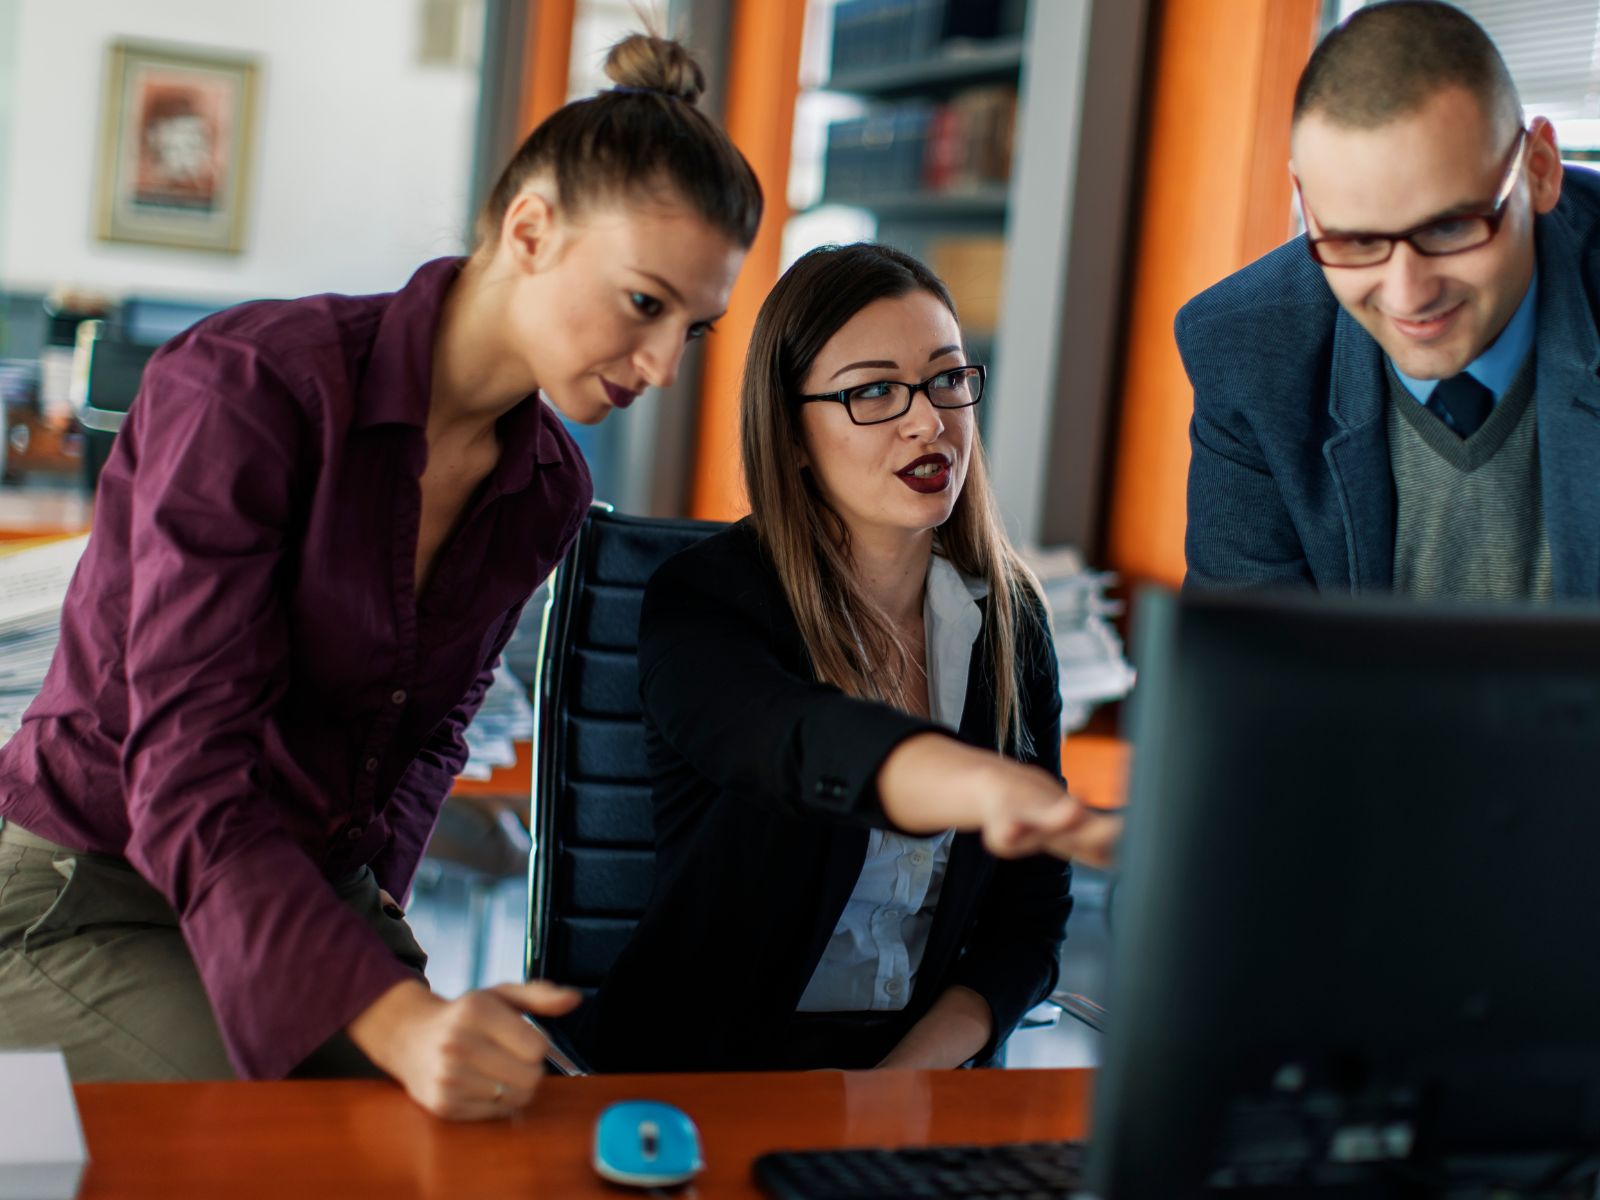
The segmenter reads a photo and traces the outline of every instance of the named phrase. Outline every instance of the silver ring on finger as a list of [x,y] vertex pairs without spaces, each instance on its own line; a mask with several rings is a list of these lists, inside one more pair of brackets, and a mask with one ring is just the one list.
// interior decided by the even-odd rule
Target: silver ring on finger
[[497,1104],[503,1100],[506,1090],[504,1083],[500,1081],[495,1081],[493,1092],[493,1101]]

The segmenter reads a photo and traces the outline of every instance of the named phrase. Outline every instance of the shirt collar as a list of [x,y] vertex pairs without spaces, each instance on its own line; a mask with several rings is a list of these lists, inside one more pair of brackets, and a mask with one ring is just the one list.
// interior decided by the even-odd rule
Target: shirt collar
[[[432,382],[432,362],[435,336],[444,300],[466,260],[461,258],[440,258],[421,265],[403,289],[393,295],[381,318],[358,398],[356,422],[358,427],[399,423],[425,430]],[[517,492],[530,481],[533,465],[556,465],[566,461],[565,436],[557,416],[539,394],[530,395],[500,419],[499,432],[504,446],[495,476],[498,491]]]
[[[1537,269],[1523,298],[1501,334],[1475,359],[1466,368],[1466,372],[1490,390],[1497,402],[1514,381],[1534,344],[1537,327]],[[1419,402],[1426,403],[1439,381],[1435,379],[1419,380],[1407,376],[1396,367],[1395,371],[1404,386]]]
[[434,340],[444,299],[466,260],[459,258],[440,258],[421,265],[402,290],[394,293],[382,314],[358,398],[356,421],[358,428],[395,422],[425,428],[431,387]]
[[987,583],[981,579],[964,575],[947,559],[935,553],[930,563],[925,590],[924,613],[928,655],[929,702],[934,719],[952,728],[959,728],[962,721],[972,649],[982,629],[983,611],[977,601],[987,594]]
[[929,605],[942,621],[964,621],[976,615],[981,625],[982,612],[976,601],[986,596],[988,592],[987,582],[982,578],[965,575],[940,553],[934,553],[932,557],[927,580],[926,591]]

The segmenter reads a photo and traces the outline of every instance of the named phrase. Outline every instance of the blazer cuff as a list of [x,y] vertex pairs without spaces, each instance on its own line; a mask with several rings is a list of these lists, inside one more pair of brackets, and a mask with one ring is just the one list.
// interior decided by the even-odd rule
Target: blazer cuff
[[959,963],[948,984],[967,987],[982,997],[989,1006],[993,1025],[989,1039],[973,1057],[973,1061],[982,1062],[992,1056],[1000,1044],[1008,1038],[1031,1008],[1049,996],[1059,976],[1059,963],[1054,963],[1047,969],[1045,978],[1029,980],[1000,978],[1001,970],[996,963],[973,962],[973,956],[968,956]]
[[877,788],[877,774],[892,750],[910,737],[929,731],[954,736],[949,730],[930,721],[879,704],[859,702],[818,711],[805,719],[801,733],[800,807],[817,815],[889,829],[897,829],[883,811]]

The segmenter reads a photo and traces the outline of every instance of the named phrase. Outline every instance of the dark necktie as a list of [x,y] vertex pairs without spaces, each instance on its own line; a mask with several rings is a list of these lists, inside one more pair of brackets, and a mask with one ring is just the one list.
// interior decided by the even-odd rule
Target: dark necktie
[[1483,423],[1493,408],[1493,395],[1488,388],[1469,374],[1464,372],[1437,383],[1425,406],[1442,420],[1461,438],[1469,438]]

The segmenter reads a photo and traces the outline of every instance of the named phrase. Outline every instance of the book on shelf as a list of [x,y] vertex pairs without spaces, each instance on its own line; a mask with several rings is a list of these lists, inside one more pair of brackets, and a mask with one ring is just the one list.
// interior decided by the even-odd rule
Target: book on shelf
[[936,58],[954,45],[1022,34],[1026,0],[843,0],[834,10],[831,69],[834,74],[866,73],[874,67],[914,63]]
[[835,74],[866,70],[873,67],[916,61],[931,56],[942,35],[947,0],[845,0],[835,8],[831,68]]
[[829,128],[825,161],[825,200],[851,202],[880,196],[920,191],[928,127],[934,108],[928,101],[917,100],[875,108],[863,116],[835,122]]
[[824,202],[869,204],[877,197],[970,192],[1009,182],[1013,124],[1016,114],[1016,91],[1009,85],[988,85],[965,89],[943,103],[917,98],[872,106],[864,115],[833,122],[828,130],[824,164]]

